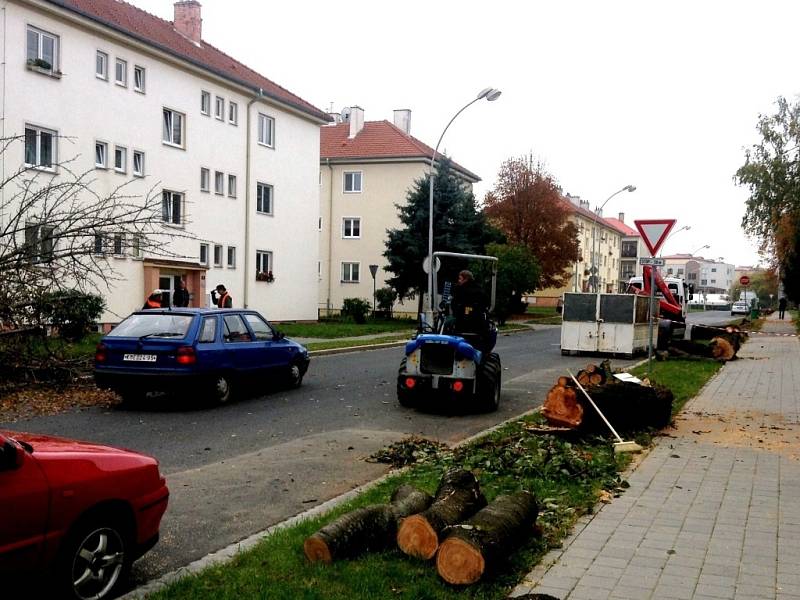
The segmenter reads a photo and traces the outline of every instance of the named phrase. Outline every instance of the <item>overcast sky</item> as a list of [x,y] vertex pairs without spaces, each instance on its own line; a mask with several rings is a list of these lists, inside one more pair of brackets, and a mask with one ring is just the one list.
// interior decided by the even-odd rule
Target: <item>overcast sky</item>
[[[484,87],[498,87],[504,94],[495,102],[478,102],[462,114],[448,130],[441,147],[457,161],[483,178],[474,190],[480,199],[493,185],[502,161],[530,153],[544,162],[564,191],[585,198],[595,207],[624,185],[635,184],[637,191],[616,196],[605,206],[604,217],[625,213],[625,220],[673,218],[692,229],[676,233],[665,245],[663,253],[691,252],[706,243],[712,247],[698,254],[742,266],[758,263],[755,245],[747,240],[740,227],[747,193],[732,182],[736,169],[744,163],[744,148],[758,141],[755,129],[759,113],[771,113],[779,94],[794,100],[798,90],[797,25],[800,21],[800,3],[789,1],[674,1],[670,2],[614,1],[429,0],[321,2],[311,1],[203,0],[203,39],[322,109],[361,105],[368,120],[392,119],[393,108],[411,108],[411,133],[433,147],[450,118]],[[164,19],[173,20],[171,0],[131,0],[134,4]]]

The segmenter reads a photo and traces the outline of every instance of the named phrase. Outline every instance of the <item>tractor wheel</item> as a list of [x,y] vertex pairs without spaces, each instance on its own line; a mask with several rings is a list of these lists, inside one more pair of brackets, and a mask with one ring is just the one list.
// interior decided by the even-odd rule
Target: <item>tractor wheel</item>
[[498,409],[500,400],[501,384],[501,371],[502,371],[500,358],[497,353],[491,353],[479,368],[477,378],[476,404],[478,409],[484,412],[493,412]]
[[398,402],[401,406],[409,408],[414,408],[417,403],[414,393],[404,388],[400,383],[401,377],[405,374],[407,361],[407,357],[404,357],[401,362],[398,370],[397,393]]

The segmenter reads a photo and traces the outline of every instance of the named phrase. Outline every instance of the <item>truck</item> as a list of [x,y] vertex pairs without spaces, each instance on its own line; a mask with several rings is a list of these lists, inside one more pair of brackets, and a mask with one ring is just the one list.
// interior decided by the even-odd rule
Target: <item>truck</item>
[[[686,318],[689,302],[693,297],[693,284],[686,285],[683,279],[672,277],[663,278],[656,267],[654,277],[656,289],[655,296],[659,302],[658,348],[664,348],[670,338],[675,337],[683,338],[686,328]],[[643,277],[632,277],[628,283],[628,292],[650,297],[651,272],[654,267],[647,265],[643,265]]]

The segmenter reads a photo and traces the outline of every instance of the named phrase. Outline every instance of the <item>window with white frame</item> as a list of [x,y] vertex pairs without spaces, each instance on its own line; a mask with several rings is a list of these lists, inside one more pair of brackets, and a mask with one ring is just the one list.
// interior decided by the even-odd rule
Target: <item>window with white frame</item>
[[127,61],[116,57],[115,64],[115,84],[122,86],[127,86]]
[[259,113],[258,118],[258,143],[270,147],[274,147],[274,134],[275,122],[273,118],[263,114]]
[[124,233],[115,233],[113,237],[113,254],[117,256],[122,256],[124,253]]
[[143,177],[145,174],[145,156],[143,151],[133,150],[133,175],[139,177]]
[[265,183],[257,182],[257,192],[256,196],[257,204],[256,208],[258,213],[273,214],[273,186]]
[[344,217],[343,220],[342,236],[346,239],[351,239],[360,238],[360,217]]
[[127,148],[119,146],[115,146],[114,153],[114,169],[116,172],[125,173],[127,170]]
[[93,253],[99,255],[105,254],[106,250],[106,237],[102,234],[95,234],[93,240]]
[[141,234],[132,234],[129,249],[131,257],[135,259],[139,259],[142,258],[143,248],[143,239]]
[[199,252],[199,263],[202,265],[208,265],[209,247],[209,243],[200,243]]
[[344,193],[362,193],[362,171],[355,171],[353,172],[344,172]]
[[98,50],[96,54],[96,77],[103,80],[108,80],[108,54],[104,52]]
[[256,274],[263,273],[267,273],[273,269],[273,256],[271,251],[256,250]]
[[162,195],[162,219],[164,223],[179,225],[183,223],[183,194],[173,191],[163,190]]
[[230,124],[237,125],[238,123],[238,107],[237,103],[229,101],[228,120]]
[[24,159],[26,165],[46,169],[53,169],[56,158],[56,143],[57,135],[55,131],[46,129],[31,125],[25,124],[25,148]]
[[228,246],[227,249],[227,268],[236,268],[236,247]]
[[29,259],[34,262],[44,262],[52,259],[55,245],[55,231],[54,227],[41,224],[42,223],[26,223],[24,232],[25,236],[25,250]]
[[144,93],[146,84],[146,71],[144,67],[139,65],[134,65],[134,90],[138,92]]
[[100,168],[106,169],[108,165],[108,144],[100,141],[95,141],[95,167]]
[[215,173],[215,181],[214,185],[215,193],[219,195],[224,194],[224,173],[217,171]]
[[201,91],[201,113],[207,116],[211,115],[210,114],[211,104],[211,94],[206,91]]
[[44,70],[53,72],[58,70],[58,64],[59,40],[58,36],[32,26],[28,26],[26,39],[27,53],[27,59],[28,63]]
[[213,263],[215,267],[222,267],[222,262],[223,246],[220,244],[214,244],[213,251]]
[[228,196],[234,198],[236,197],[237,179],[235,175],[228,174]]
[[171,109],[163,108],[163,134],[162,138],[164,143],[182,148],[184,144],[184,125],[185,115]]
[[201,167],[200,172],[200,190],[203,192],[209,192],[210,178],[210,169]]
[[341,262],[341,283],[358,283],[360,280],[360,263],[356,262]]
[[220,119],[218,120],[223,120],[224,116],[224,98],[217,96],[215,98],[215,118]]

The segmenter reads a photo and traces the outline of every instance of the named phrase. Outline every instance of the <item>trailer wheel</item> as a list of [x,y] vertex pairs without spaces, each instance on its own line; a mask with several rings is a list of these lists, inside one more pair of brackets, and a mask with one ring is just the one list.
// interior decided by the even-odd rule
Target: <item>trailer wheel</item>
[[501,371],[502,371],[500,358],[497,353],[491,353],[479,368],[477,378],[476,404],[478,409],[485,412],[495,412],[499,407],[501,388]]
[[404,357],[401,362],[398,370],[397,389],[397,397],[400,405],[407,408],[414,408],[417,404],[416,394],[404,388],[400,382],[406,371],[407,357]]

